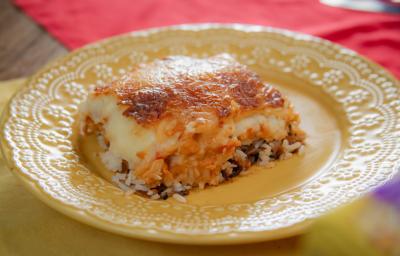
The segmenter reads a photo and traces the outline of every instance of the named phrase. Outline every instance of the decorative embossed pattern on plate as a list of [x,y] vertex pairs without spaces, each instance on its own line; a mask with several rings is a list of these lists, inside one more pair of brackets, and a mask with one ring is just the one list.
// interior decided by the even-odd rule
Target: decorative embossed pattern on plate
[[[256,26],[203,24],[182,26],[142,31],[111,38],[85,47],[49,65],[31,79],[25,89],[16,95],[10,103],[9,116],[5,123],[4,134],[12,164],[17,175],[30,184],[42,199],[57,209],[75,218],[101,228],[135,237],[185,243],[233,243],[266,240],[290,234],[271,233],[315,218],[338,205],[348,202],[384,183],[396,174],[400,153],[400,98],[398,82],[382,69],[351,51],[317,38],[285,31]],[[137,196],[127,197],[117,188],[91,172],[80,160],[80,156],[75,147],[74,125],[79,103],[83,100],[89,87],[107,82],[121,75],[138,63],[149,61],[160,56],[184,54],[200,57],[213,55],[222,52],[231,53],[242,63],[284,73],[302,80],[319,89],[342,110],[348,123],[348,135],[339,156],[322,174],[294,189],[278,195],[253,202],[222,205],[207,205],[179,204],[168,201],[151,201]]]

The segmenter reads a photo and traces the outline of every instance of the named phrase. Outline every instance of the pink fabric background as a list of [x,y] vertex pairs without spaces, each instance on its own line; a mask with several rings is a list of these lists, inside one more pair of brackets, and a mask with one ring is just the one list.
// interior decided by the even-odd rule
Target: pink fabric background
[[257,24],[283,28],[311,34],[333,41],[356,51],[386,67],[399,78],[400,74],[400,15],[362,12],[347,10],[325,6],[314,0],[182,0],[36,0],[14,0],[15,4],[40,24],[68,48],[73,49],[102,38],[139,29],[185,23],[215,22],[232,23],[232,22]]

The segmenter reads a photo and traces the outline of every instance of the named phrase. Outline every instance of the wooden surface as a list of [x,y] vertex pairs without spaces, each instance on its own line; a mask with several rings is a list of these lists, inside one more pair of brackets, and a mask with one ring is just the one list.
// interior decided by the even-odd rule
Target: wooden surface
[[0,0],[0,80],[12,79],[30,75],[52,59],[67,53],[67,49],[54,39],[49,34],[17,8],[11,4],[9,0]]

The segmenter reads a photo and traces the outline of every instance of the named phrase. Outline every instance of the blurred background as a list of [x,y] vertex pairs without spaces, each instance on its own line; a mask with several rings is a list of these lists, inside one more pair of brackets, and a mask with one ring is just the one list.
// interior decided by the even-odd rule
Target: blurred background
[[135,30],[176,24],[209,22],[238,23],[249,23],[289,29],[322,37],[350,48],[368,57],[389,69],[394,74],[400,77],[400,61],[394,56],[400,56],[400,31],[399,0],[232,0],[90,0],[0,0],[0,80],[9,79],[29,75],[50,60],[82,45],[110,36]]

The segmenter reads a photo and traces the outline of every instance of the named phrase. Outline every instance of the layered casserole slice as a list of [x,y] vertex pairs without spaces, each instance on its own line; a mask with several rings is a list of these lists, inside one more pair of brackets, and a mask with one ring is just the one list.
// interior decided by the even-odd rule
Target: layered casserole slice
[[302,152],[305,134],[299,127],[299,117],[288,100],[276,89],[262,81],[258,75],[245,66],[240,64],[228,54],[222,54],[202,59],[183,56],[172,56],[137,66],[133,71],[105,86],[95,88],[81,107],[81,132],[83,136],[96,135],[102,148],[101,159],[107,168],[114,172],[113,181],[121,188],[129,193],[137,192],[153,199],[165,199],[171,196],[182,201],[190,189],[197,187],[201,189],[208,185],[217,185],[245,171],[252,165],[269,166],[272,161],[288,158],[294,154]]

